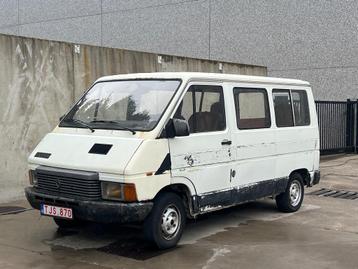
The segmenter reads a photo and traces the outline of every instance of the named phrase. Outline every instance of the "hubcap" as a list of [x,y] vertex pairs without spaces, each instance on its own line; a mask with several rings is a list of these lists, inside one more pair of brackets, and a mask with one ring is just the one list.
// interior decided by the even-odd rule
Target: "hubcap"
[[175,205],[168,205],[170,206],[166,207],[162,214],[161,229],[163,236],[166,240],[170,240],[176,236],[180,228],[181,222],[181,216],[179,211]]
[[295,207],[296,206],[300,203],[302,195],[302,189],[301,184],[297,181],[296,180],[292,182],[290,188],[290,199],[291,205]]

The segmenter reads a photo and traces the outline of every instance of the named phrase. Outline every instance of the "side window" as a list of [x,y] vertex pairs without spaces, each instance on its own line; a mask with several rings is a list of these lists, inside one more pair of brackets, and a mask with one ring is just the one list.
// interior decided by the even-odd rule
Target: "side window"
[[293,104],[295,122],[295,126],[301,126],[310,125],[310,115],[309,111],[308,100],[306,91],[302,90],[292,90],[291,93]]
[[275,111],[276,125],[279,127],[287,127],[294,126],[292,107],[291,102],[290,91],[288,90],[273,90],[273,99]]
[[196,85],[190,87],[186,93],[174,116],[176,118],[187,120],[190,128],[190,133],[195,133],[216,131],[220,131],[226,128],[225,106],[224,103],[223,90],[221,86],[212,86]]
[[234,88],[234,96],[236,112],[237,124],[238,129],[247,129],[268,128],[271,126],[271,122],[268,101],[267,93],[265,89],[243,88]]

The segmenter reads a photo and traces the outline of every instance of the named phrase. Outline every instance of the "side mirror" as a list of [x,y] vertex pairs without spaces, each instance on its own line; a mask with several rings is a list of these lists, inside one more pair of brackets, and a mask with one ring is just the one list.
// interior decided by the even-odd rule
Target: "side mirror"
[[189,130],[189,126],[186,120],[178,119],[174,118],[169,121],[165,129],[166,137],[168,138],[181,137],[185,136],[189,136],[190,132]]
[[173,124],[175,132],[175,136],[181,137],[182,136],[189,136],[190,132],[189,130],[189,126],[186,120],[178,119],[173,118]]
[[66,114],[62,115],[59,119],[60,122],[64,119],[65,115]]

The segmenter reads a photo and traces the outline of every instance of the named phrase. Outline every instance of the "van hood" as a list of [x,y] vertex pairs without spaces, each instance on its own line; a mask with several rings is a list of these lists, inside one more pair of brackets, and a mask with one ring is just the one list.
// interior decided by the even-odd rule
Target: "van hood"
[[100,136],[76,134],[51,133],[46,135],[31,154],[29,158],[29,163],[31,164],[80,170],[93,171],[105,173],[124,174],[124,170],[131,158],[144,139],[134,138],[113,137],[107,136]]

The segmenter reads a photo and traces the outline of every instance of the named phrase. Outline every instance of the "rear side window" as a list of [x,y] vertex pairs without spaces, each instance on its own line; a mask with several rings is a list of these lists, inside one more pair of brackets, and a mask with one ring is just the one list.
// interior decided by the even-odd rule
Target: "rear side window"
[[187,120],[190,129],[190,133],[194,133],[218,131],[225,130],[226,126],[226,122],[224,101],[223,90],[221,86],[192,85],[188,90],[185,95],[174,116],[174,118]]
[[287,127],[294,126],[291,99],[289,90],[273,90],[273,98],[275,111],[276,125],[279,127]]
[[265,89],[243,88],[234,88],[234,96],[236,113],[237,125],[238,129],[249,129],[268,128],[271,126],[271,122],[268,101],[267,93]]
[[279,90],[275,89],[273,92],[273,98],[275,110],[275,114],[276,122],[277,127],[282,127],[301,126],[310,125],[310,118],[308,100],[306,91],[302,90]]
[[310,125],[310,116],[309,111],[308,100],[306,91],[300,90],[292,90],[291,93],[293,104],[295,123],[296,126],[301,126]]

